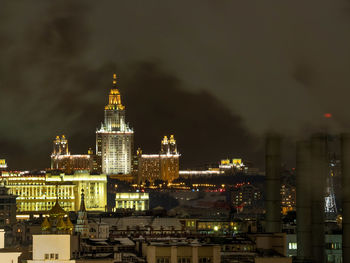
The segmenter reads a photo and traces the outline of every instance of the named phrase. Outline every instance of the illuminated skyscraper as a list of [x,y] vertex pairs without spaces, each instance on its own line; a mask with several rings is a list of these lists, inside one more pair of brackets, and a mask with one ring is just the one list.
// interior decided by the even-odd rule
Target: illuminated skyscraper
[[131,168],[133,148],[133,139],[134,133],[125,120],[125,107],[122,105],[120,92],[117,88],[117,84],[116,73],[113,76],[113,87],[110,92],[109,97],[109,103],[105,106],[104,119],[104,123],[101,124],[101,128],[96,133],[96,155],[101,156],[102,166],[102,172],[109,175],[112,174],[128,174],[131,172]]

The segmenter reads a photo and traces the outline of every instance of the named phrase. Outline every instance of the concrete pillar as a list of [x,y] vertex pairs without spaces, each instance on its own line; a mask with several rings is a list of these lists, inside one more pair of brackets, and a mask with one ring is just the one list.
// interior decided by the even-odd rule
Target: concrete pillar
[[296,147],[296,176],[297,220],[297,257],[300,262],[310,261],[312,257],[311,240],[312,240],[311,225],[311,159],[310,146],[311,146],[309,141],[298,141]]
[[266,175],[265,179],[266,187],[266,197],[265,201],[266,215],[266,232],[277,233],[281,232],[281,204],[280,183],[281,155],[281,139],[279,135],[270,134],[266,137],[265,152],[265,165]]
[[342,216],[342,228],[343,232],[342,239],[342,247],[343,251],[342,252],[343,262],[350,262],[350,134],[341,134],[341,163],[342,185],[342,207],[343,211]]
[[177,246],[171,246],[171,256],[170,263],[177,263]]
[[325,193],[327,170],[328,166],[327,162],[326,135],[324,134],[314,134],[311,138],[311,156],[312,166],[311,189],[311,220],[312,242],[312,253],[314,262],[321,263],[325,263]]
[[5,231],[4,229],[0,229],[0,249],[3,249],[5,246]]
[[199,262],[198,247],[199,246],[193,246],[192,249],[192,263],[197,263]]

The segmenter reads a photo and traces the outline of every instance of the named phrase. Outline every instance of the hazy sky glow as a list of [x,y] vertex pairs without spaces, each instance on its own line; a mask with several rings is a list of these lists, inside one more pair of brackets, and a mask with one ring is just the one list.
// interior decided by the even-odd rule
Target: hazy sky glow
[[[178,140],[184,166],[192,166],[226,157],[244,156],[254,160],[259,153],[261,144],[260,136],[268,130],[276,130],[294,138],[304,133],[326,127],[337,131],[349,129],[350,61],[350,10],[348,1],[311,0],[302,2],[288,1],[199,1],[0,1],[0,155],[8,159],[12,168],[48,167],[52,139],[58,134],[66,134],[70,141],[72,153],[86,152],[88,147],[94,146],[95,130],[101,120],[111,82],[112,73],[116,72],[120,77],[120,88],[130,124],[135,130],[136,147],[141,146],[145,152],[158,152],[162,135],[173,133]],[[325,112],[331,112],[333,116],[330,120],[322,117]]]

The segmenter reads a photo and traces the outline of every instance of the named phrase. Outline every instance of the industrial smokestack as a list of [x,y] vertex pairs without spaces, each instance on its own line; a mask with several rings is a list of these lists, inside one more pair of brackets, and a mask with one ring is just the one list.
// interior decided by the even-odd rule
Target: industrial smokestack
[[312,239],[311,226],[311,164],[310,141],[301,141],[297,142],[296,149],[296,186],[297,208],[297,257],[300,262],[310,262],[312,258],[312,254],[311,243]]
[[342,229],[343,233],[342,238],[342,249],[343,262],[350,262],[350,134],[341,134],[341,152],[342,190],[342,207],[343,211],[342,216]]
[[311,158],[312,164],[311,183],[311,220],[312,242],[312,253],[314,262],[321,263],[325,263],[325,191],[327,171],[327,153],[326,134],[314,134],[311,138]]
[[279,135],[273,134],[269,134],[266,138],[265,152],[266,154],[265,159],[266,179],[266,232],[277,233],[281,232],[281,204],[280,183],[281,155],[281,139]]

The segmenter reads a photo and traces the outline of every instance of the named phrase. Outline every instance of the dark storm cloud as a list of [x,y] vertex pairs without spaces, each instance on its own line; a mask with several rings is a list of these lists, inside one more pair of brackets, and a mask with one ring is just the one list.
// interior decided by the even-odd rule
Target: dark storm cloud
[[[183,156],[190,164],[238,154],[253,155],[258,144],[254,138],[270,129],[294,136],[306,131],[329,127],[335,130],[348,128],[349,118],[348,89],[350,82],[350,58],[349,3],[345,1],[310,0],[306,2],[266,1],[222,1],[63,1],[1,1],[0,8],[0,107],[1,114],[0,139],[1,152],[10,158],[13,167],[47,166],[53,136],[64,133],[71,138],[72,152],[81,152],[94,145],[94,130],[101,120],[112,73],[119,72],[122,93],[128,109],[127,115],[131,124],[135,128],[136,144],[152,151],[158,150],[160,137],[173,131],[178,139]],[[19,149],[18,157],[10,153],[9,144]],[[332,112],[334,118],[325,122],[323,112]],[[16,163],[17,158],[24,160],[27,155],[34,158]],[[196,151],[204,153],[194,159]],[[149,116],[139,115],[147,112]]]
[[216,162],[221,158],[234,156],[253,157],[252,154],[257,150],[256,139],[246,130],[240,117],[234,114],[214,96],[206,91],[192,92],[176,77],[162,70],[154,63],[139,63],[129,69],[131,73],[125,82],[121,82],[123,92],[125,88],[125,101],[128,106],[128,117],[136,131],[135,135],[137,146],[143,147],[144,152],[153,153],[159,152],[161,138],[165,135],[174,134],[177,141],[179,150],[182,155],[182,164],[186,167]]
[[[83,3],[78,4],[65,1],[52,3],[40,2],[35,5],[35,9],[29,4],[18,5],[14,3],[7,2],[0,11],[4,14],[0,28],[2,49],[0,51],[1,62],[0,67],[1,102],[0,107],[2,113],[0,133],[1,141],[12,142],[16,144],[7,143],[13,147],[2,147],[3,155],[8,156],[11,167],[45,167],[49,162],[48,158],[51,148],[51,139],[58,133],[74,133],[80,128],[84,129],[85,125],[76,122],[83,113],[84,108],[80,108],[79,104],[89,106],[91,102],[91,90],[85,81],[81,81],[83,75],[87,77],[83,79],[90,79],[98,69],[91,73],[89,68],[80,62],[82,53],[86,52],[86,44],[88,40],[87,28],[84,24],[87,8]],[[92,84],[101,79],[96,75]],[[11,154],[16,147],[16,155]]]

